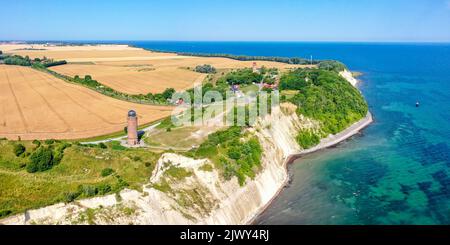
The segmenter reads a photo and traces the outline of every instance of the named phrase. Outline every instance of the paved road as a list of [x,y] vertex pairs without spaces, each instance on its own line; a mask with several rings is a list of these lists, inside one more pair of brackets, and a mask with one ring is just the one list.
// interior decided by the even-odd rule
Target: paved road
[[[122,136],[114,138],[107,139],[103,140],[87,142],[81,142],[81,144],[94,144],[107,143],[113,141],[119,141],[128,137],[125,135],[126,136]],[[156,124],[152,125],[141,130],[139,131],[144,131],[145,133],[151,131],[161,124],[159,123]]]

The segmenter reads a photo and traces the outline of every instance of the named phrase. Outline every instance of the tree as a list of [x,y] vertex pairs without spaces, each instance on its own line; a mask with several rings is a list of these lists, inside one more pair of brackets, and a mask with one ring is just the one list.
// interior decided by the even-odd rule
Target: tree
[[330,71],[336,71],[338,72],[343,71],[348,68],[342,63],[337,61],[321,61],[318,65],[319,69],[329,70]]
[[26,170],[30,173],[40,172],[45,171],[52,168],[53,166],[53,155],[52,150],[46,147],[41,147],[31,154],[30,158],[31,162],[26,166]]
[[174,93],[175,93],[175,89],[171,88],[167,88],[162,94],[162,97],[167,100],[167,99],[171,99]]
[[14,145],[14,154],[18,157],[22,155],[26,150],[25,146],[22,144],[18,144]]
[[212,66],[208,64],[204,64],[206,65],[202,65],[196,66],[195,71],[201,73],[205,73],[209,74],[216,73],[216,68],[215,68]]

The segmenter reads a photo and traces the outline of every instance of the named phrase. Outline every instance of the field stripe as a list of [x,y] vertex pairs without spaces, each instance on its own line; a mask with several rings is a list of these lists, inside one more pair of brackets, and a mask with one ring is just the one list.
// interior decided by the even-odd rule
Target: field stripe
[[[96,113],[91,110],[87,107],[81,104],[67,93],[63,90],[59,88],[48,82],[44,79],[46,83],[55,89],[66,95],[66,97],[70,99],[71,101],[79,106],[98,118],[105,123],[113,126],[122,124],[124,123],[115,123],[110,121]],[[74,85],[73,89],[79,90],[79,91],[92,97],[92,98],[97,100],[98,98],[85,91],[82,90],[75,86]],[[57,79],[55,78],[51,77],[53,78],[51,79]]]
[[30,132],[28,128],[29,128],[29,125],[28,125],[21,107],[20,106],[18,99],[15,93],[11,82],[8,74],[8,70],[7,69],[3,69],[4,73],[5,71],[7,81],[8,83],[9,88],[12,94],[15,101],[16,106],[18,111],[19,111],[21,119],[27,133],[29,133]]
[[[63,133],[68,132],[72,129],[71,128],[69,124],[54,108],[43,95],[34,88],[31,84],[32,83],[26,83],[35,93],[39,95],[39,96],[44,102],[50,110],[51,111],[63,122],[66,128],[64,131],[59,131],[56,133]],[[21,69],[17,69],[25,81],[27,80]],[[45,82],[45,79],[44,80]]]

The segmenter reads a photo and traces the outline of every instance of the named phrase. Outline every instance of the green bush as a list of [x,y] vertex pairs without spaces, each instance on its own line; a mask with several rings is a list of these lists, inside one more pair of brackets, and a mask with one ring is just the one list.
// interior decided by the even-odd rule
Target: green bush
[[116,185],[113,187],[113,191],[117,191],[115,192],[122,190],[124,188],[129,186],[129,184],[119,175],[114,176],[116,177],[117,181]]
[[162,94],[161,94],[164,99],[166,100],[171,99],[174,93],[176,92],[175,89],[171,88],[167,88],[166,90],[165,88],[165,92],[164,90]]
[[76,191],[78,192],[67,192],[63,194],[63,201],[66,203],[70,203],[77,199],[80,195],[80,192]]
[[102,177],[106,177],[114,173],[114,170],[110,168],[106,168],[101,171],[101,175]]
[[196,72],[203,73],[211,74],[216,73],[216,68],[215,68],[212,66],[208,64],[204,64],[206,65],[200,65],[196,66],[196,68],[194,69]]
[[297,136],[296,139],[299,145],[304,149],[308,149],[320,143],[320,136],[311,131],[307,130],[303,130],[305,131],[300,131]]
[[33,140],[32,142],[35,146],[36,144],[36,148],[41,146],[41,142],[38,140]]
[[81,193],[82,196],[87,197],[92,197],[98,194],[98,190],[95,186],[89,185],[80,185],[78,188],[78,192]]
[[103,149],[107,149],[107,145],[104,143],[102,142],[98,144],[99,148]]
[[99,195],[104,195],[110,193],[112,191],[112,187],[108,184],[101,184],[97,186],[97,191]]
[[55,142],[55,140],[53,139],[48,139],[44,141],[45,144],[50,145],[54,144]]
[[61,144],[60,144],[56,147],[54,152],[53,155],[53,165],[59,164],[63,158],[64,156],[64,150],[72,145],[69,143],[63,143]]
[[14,147],[13,152],[14,150],[14,154],[18,157],[22,155],[26,150],[25,146],[22,144],[15,144]]
[[48,170],[52,168],[54,164],[53,161],[53,154],[52,150],[46,147],[41,147],[31,154],[30,158],[31,162],[27,164],[26,170],[30,173],[40,172]]
[[64,193],[62,198],[64,202],[68,203],[72,202],[78,198],[79,197],[93,197],[99,195],[104,195],[109,193],[113,190],[112,189],[111,185],[103,183],[96,185],[79,185],[76,192],[68,192]]
[[11,210],[0,210],[0,218],[2,218],[7,216],[13,213],[12,212]]

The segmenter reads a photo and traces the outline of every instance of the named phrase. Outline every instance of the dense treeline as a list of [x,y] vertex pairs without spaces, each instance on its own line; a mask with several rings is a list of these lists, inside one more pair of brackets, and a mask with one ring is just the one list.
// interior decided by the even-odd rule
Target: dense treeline
[[285,57],[281,57],[259,56],[249,56],[241,55],[219,54],[210,54],[198,53],[182,52],[176,53],[180,55],[190,56],[211,57],[215,57],[228,58],[241,61],[271,61],[284,63],[291,64],[301,64],[299,65],[308,64],[318,64],[318,61],[311,61],[307,59],[295,57],[291,58]]
[[61,65],[67,64],[68,63],[64,60],[56,61],[52,59],[49,59],[45,57],[42,59],[39,58],[31,59],[27,56],[23,57],[18,55],[12,55],[14,56],[9,56],[3,57],[4,61],[5,64],[10,65],[28,66],[32,66],[36,68],[44,68]]
[[338,61],[328,60],[326,61],[322,61],[318,64],[318,68],[320,69],[324,69],[324,70],[340,72],[348,68],[342,63]]
[[28,56],[24,57],[16,55],[12,56],[8,56],[4,58],[4,63],[8,65],[13,65],[26,66],[30,66],[32,65],[31,60]]
[[[262,148],[256,137],[246,137],[245,132],[243,128],[234,126],[224,130],[216,132],[208,136],[208,138],[205,142],[201,144],[199,148],[190,152],[194,157],[203,158],[209,158],[221,172],[223,176],[226,180],[230,180],[233,177],[237,177],[241,186],[245,184],[246,178],[248,177],[253,179],[261,165],[262,152]],[[241,139],[245,137],[245,141]]]
[[199,65],[195,67],[194,71],[201,73],[212,74],[217,72],[216,68],[215,68],[212,66],[208,64],[203,64],[205,65]]
[[80,76],[75,76],[71,81],[78,83],[102,92],[110,96],[115,97],[119,97],[131,99],[137,101],[151,103],[163,104],[167,104],[169,99],[171,99],[173,94],[175,93],[175,89],[171,88],[167,88],[163,93],[156,93],[158,94],[149,93],[145,95],[142,94],[138,95],[131,95],[119,92],[109,87],[105,86],[97,81],[92,79],[91,75],[87,75],[83,78],[78,77]]
[[151,49],[146,49],[153,52],[174,53],[181,55],[187,56],[210,57],[214,57],[227,58],[242,61],[271,61],[284,63],[291,64],[298,64],[302,65],[307,64],[317,64],[320,62],[317,60],[311,60],[303,58],[295,57],[283,57],[261,56],[238,55],[227,54],[213,53],[206,53],[184,52],[179,52],[159,50]]
[[113,88],[106,86],[93,79],[90,75],[86,75],[83,79],[77,75],[73,78],[68,76],[63,75],[51,70],[41,67],[34,67],[37,68],[44,68],[40,70],[50,73],[56,77],[69,82],[83,85],[105,95],[118,99],[127,101],[135,103],[146,104],[154,104],[167,105],[172,104],[170,100],[175,92],[174,88],[168,88],[162,93],[155,94],[149,93],[145,95],[141,94],[136,95],[123,93],[113,89]]
[[[330,134],[335,134],[343,130],[366,115],[368,111],[368,106],[361,93],[336,72],[320,69],[298,69],[281,76],[280,89],[285,90],[296,90],[299,92],[288,100],[298,106],[297,113],[320,121],[321,125],[321,138]],[[300,144],[309,147],[319,142],[313,132],[301,132],[297,138]]]
[[60,60],[62,61],[55,61],[45,62],[42,64],[46,67],[51,67],[55,66],[64,65],[68,63],[64,60]]

